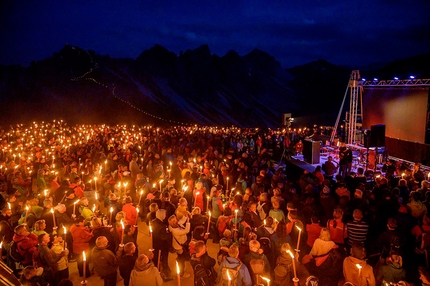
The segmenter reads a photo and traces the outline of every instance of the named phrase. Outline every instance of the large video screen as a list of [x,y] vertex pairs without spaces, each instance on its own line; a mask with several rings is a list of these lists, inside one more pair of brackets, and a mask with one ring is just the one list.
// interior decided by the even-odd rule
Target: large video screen
[[386,124],[386,136],[394,138],[413,142],[424,143],[425,139],[426,125],[428,105],[429,87],[396,87],[364,87],[363,94],[363,128],[370,129],[372,125],[382,124]]

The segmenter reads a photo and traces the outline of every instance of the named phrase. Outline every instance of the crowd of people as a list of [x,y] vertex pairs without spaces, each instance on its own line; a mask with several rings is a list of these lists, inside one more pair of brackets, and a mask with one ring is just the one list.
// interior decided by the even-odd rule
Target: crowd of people
[[[192,268],[195,285],[306,285],[318,283],[322,285],[381,285],[385,283],[407,285],[421,282],[430,285],[427,251],[430,240],[430,215],[426,213],[430,202],[429,182],[418,164],[410,167],[400,162],[388,161],[381,170],[369,172],[363,168],[353,169],[348,166],[340,169],[334,157],[311,172],[305,171],[296,178],[287,176],[287,166],[278,161],[287,154],[300,151],[296,144],[304,139],[304,134],[292,134],[282,130],[271,130],[206,127],[184,127],[156,128],[149,126],[68,125],[63,120],[44,123],[34,123],[28,126],[16,125],[0,131],[0,208],[1,259],[12,270],[23,285],[70,285],[68,264],[76,261],[79,274],[84,279],[96,273],[108,285],[116,285],[119,274],[124,280],[124,285],[161,285],[165,281],[190,278],[187,264]],[[149,245],[137,245],[138,225],[143,222],[150,228]],[[208,252],[207,243],[219,245],[216,257],[211,257]],[[174,269],[169,264],[169,254],[177,257]],[[146,253],[138,253],[139,248],[151,250]]]

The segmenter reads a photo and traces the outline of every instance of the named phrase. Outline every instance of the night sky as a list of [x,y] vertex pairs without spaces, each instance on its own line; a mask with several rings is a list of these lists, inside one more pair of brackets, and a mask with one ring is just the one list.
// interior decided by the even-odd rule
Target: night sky
[[381,0],[343,1],[336,0],[256,1],[223,0],[213,1],[142,1],[54,0],[31,1],[15,0],[2,0],[0,6],[0,64],[17,64],[28,66],[32,60],[42,60],[57,52],[66,44],[93,50],[99,54],[114,57],[136,58],[143,51],[159,44],[176,53],[207,44],[213,54],[222,56],[231,49],[243,56],[256,48],[275,56],[284,68],[324,59],[334,64],[359,67],[374,63],[385,62],[430,52],[430,0]]

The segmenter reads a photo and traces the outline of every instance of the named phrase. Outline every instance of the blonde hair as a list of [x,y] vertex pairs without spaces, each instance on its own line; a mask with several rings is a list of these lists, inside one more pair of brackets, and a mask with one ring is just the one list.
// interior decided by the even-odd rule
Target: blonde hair
[[330,233],[328,229],[326,228],[322,228],[320,232],[319,238],[322,240],[326,241],[330,241],[331,239]]
[[249,243],[249,248],[251,252],[257,252],[260,248],[260,243],[256,240],[250,240]]

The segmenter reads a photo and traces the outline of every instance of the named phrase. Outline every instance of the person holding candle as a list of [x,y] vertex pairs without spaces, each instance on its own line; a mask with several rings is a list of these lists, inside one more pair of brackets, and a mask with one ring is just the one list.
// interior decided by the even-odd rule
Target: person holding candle
[[[38,265],[44,267],[45,273],[45,278],[53,285],[57,285],[59,281],[57,271],[58,273],[58,262],[62,257],[66,257],[68,255],[67,251],[63,251],[58,255],[52,250],[47,246],[51,241],[50,235],[46,233],[38,236],[38,242],[39,258]],[[57,276],[57,279],[54,278]]]
[[209,198],[210,202],[209,204],[209,208],[211,211],[211,226],[213,226],[210,232],[212,235],[213,243],[218,243],[221,235],[220,234],[217,229],[217,225],[218,220],[223,214],[224,210],[224,206],[220,196],[223,188],[223,186],[218,184],[211,188],[211,195]]
[[186,278],[190,277],[190,273],[185,273],[185,261],[187,260],[188,250],[187,240],[188,241],[187,235],[190,231],[190,227],[189,218],[187,217],[185,228],[179,226],[177,217],[175,215],[171,215],[168,220],[169,226],[169,230],[172,234],[173,238],[172,241],[172,245],[175,250],[177,254],[177,261],[179,265],[180,269],[180,274],[182,278]]
[[296,260],[294,261],[296,273],[294,273],[293,264],[292,266],[293,260],[291,256],[287,251],[287,250],[293,253],[294,251],[289,243],[283,243],[280,249],[280,253],[276,261],[276,265],[274,269],[274,277],[273,281],[275,285],[291,286],[294,285],[293,279],[295,275],[300,281],[304,282],[309,275],[309,273],[305,267],[300,262]]
[[349,282],[354,285],[361,286],[371,286],[376,285],[373,269],[370,265],[368,265],[365,259],[366,257],[366,252],[364,247],[358,242],[354,242],[351,247],[350,256],[346,257],[343,262],[343,273],[345,278],[345,282]]
[[138,214],[135,206],[133,206],[133,201],[131,197],[129,196],[128,195],[125,199],[125,203],[122,208],[122,210],[125,214],[125,220],[128,225],[135,225],[137,220],[137,216]]
[[119,266],[119,262],[118,258],[122,251],[122,247],[118,250],[117,254],[115,254],[107,248],[109,243],[108,239],[104,236],[99,236],[96,241],[96,246],[92,249],[91,253],[94,269],[95,272],[102,278],[104,282],[104,286],[116,286],[117,278],[117,271]]
[[[76,218],[76,224],[71,225],[70,231],[73,241],[73,252],[77,258],[78,270],[80,276],[83,276],[83,252],[86,250],[87,254],[90,249],[89,242],[93,236],[93,234],[91,230],[84,226],[85,218],[81,216]],[[90,274],[88,264],[86,264],[86,272],[88,276],[89,272]]]
[[197,181],[196,184],[195,188],[193,191],[193,199],[192,203],[194,207],[199,207],[200,209],[204,211],[206,206],[206,195],[205,191],[203,187],[203,183],[201,181]]
[[[154,249],[154,256],[153,261],[160,261],[161,265],[161,269],[159,270],[164,281],[169,281],[174,279],[171,276],[171,270],[168,264],[168,260],[169,250],[171,242],[171,234],[169,233],[167,224],[164,223],[166,216],[166,209],[160,209],[156,211],[156,218],[150,221],[153,230],[152,237],[153,242],[152,246]],[[161,257],[158,256],[161,255]]]
[[194,286],[214,286],[216,281],[217,276],[214,267],[216,265],[216,261],[214,258],[210,257],[207,251],[207,247],[204,241],[200,240],[195,243],[195,253],[191,255],[190,263],[193,269],[194,273]]
[[[246,286],[252,286],[252,281],[250,273],[247,267],[240,261],[239,256],[239,248],[235,243],[229,247],[228,252],[228,256],[223,259],[219,267],[218,271],[218,275],[219,279],[223,281],[223,285]],[[230,276],[230,282],[228,282],[227,277],[228,272]]]
[[90,209],[89,204],[89,200],[85,197],[84,197],[80,199],[80,203],[79,210],[80,215],[84,217],[85,218],[85,222],[90,222],[92,218],[94,215],[93,211]]
[[263,252],[260,242],[256,240],[250,240],[248,246],[249,244],[249,253],[244,257],[243,262],[249,270],[253,278],[254,284],[258,284],[260,279],[259,278],[260,275],[266,277],[270,277],[271,268],[270,263],[267,257]]
[[122,253],[122,255],[119,260],[119,268],[121,277],[124,279],[124,286],[128,286],[130,281],[130,276],[134,266],[137,258],[136,253],[136,249],[137,249],[134,243],[133,242],[129,242],[124,245],[124,249]]
[[20,263],[24,266],[28,266],[33,264],[33,254],[37,251],[38,237],[34,234],[29,232],[25,225],[19,225],[14,229],[14,233],[13,239],[14,243],[17,243],[17,248],[19,252],[25,259]]
[[141,254],[137,259],[135,263],[134,268],[131,272],[129,286],[139,286],[143,285],[148,286],[163,286],[163,280],[158,270],[145,254]]
[[[62,279],[68,279],[69,277],[69,262],[67,258],[69,254],[69,250],[67,248],[66,249],[64,244],[66,243],[62,238],[61,236],[57,235],[51,235],[51,242],[52,244],[51,249],[57,256],[61,256],[57,263],[57,270],[58,270],[54,275],[54,280],[57,281],[57,285]],[[62,253],[66,254],[63,257]]]

